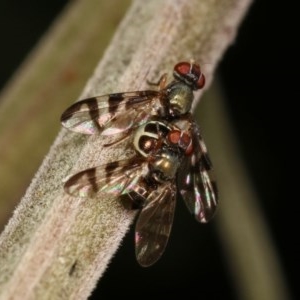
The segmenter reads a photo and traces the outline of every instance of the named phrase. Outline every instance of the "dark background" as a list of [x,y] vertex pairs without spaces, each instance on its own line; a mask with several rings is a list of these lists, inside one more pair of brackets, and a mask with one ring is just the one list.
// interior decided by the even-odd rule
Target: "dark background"
[[[299,32],[293,12],[297,11],[286,2],[260,0],[253,4],[240,29],[236,42],[227,52],[219,68],[225,92],[228,98],[228,107],[238,140],[240,150],[260,199],[263,212],[266,218],[292,294],[296,296],[298,268],[298,234],[296,234],[296,213],[299,198],[296,194],[296,157],[293,153],[295,148],[295,140],[300,136],[295,131],[297,104],[299,100],[299,65],[297,61]],[[164,298],[173,294],[206,299],[237,299],[231,277],[216,233],[213,226],[199,226],[186,211],[185,207],[178,207],[177,212],[182,211],[180,218],[176,218],[167,253],[158,264],[147,270],[140,268],[135,261],[133,253],[133,230],[128,234],[106,273],[99,286],[99,295],[106,300],[116,296],[138,299],[149,297]],[[63,7],[68,1],[59,0],[44,2],[36,0],[22,1],[2,1],[0,3],[0,33],[1,39],[0,54],[0,89],[2,88]],[[194,244],[186,237],[196,229],[203,241],[199,246],[199,241]],[[97,299],[96,291],[92,299]]]

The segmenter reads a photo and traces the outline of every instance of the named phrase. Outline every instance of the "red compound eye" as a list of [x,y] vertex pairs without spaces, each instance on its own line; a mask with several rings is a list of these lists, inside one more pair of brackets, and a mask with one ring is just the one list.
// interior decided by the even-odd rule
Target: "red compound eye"
[[174,71],[178,73],[179,75],[184,76],[189,73],[190,73],[191,69],[191,64],[187,62],[181,62],[177,64],[176,64],[174,68]]
[[179,62],[181,63],[176,64],[174,68],[174,77],[179,80],[189,85],[195,90],[200,89],[204,86],[205,82],[205,78],[201,71],[200,67],[198,64],[194,63],[184,62]]
[[190,155],[193,151],[193,147],[191,137],[187,133],[177,130],[173,130],[169,132],[168,136],[168,140],[170,143],[171,144],[179,146],[185,153],[185,155]]
[[181,136],[181,132],[177,130],[172,130],[168,135],[168,139],[170,143],[174,144],[178,144],[179,141]]

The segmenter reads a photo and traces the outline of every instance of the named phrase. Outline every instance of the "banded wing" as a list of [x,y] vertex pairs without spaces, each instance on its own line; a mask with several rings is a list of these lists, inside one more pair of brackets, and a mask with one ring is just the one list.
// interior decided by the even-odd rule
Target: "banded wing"
[[133,159],[128,159],[102,165],[82,171],[68,178],[64,184],[64,188],[67,193],[73,196],[84,197],[92,197],[98,194],[107,193],[117,196],[130,193],[132,191],[138,190],[139,185],[144,168],[148,168],[147,164],[143,158],[135,158]]
[[[139,126],[139,124],[146,122],[150,115],[153,106],[153,102],[158,100],[159,92],[157,91],[147,90],[149,91],[139,91],[122,93],[118,93],[89,98],[76,102],[64,111],[61,117],[61,122],[64,127],[75,132],[86,134],[90,134],[101,133],[105,135],[109,135],[123,132],[134,126]],[[109,128],[105,133],[104,130],[109,127]]]
[[204,223],[208,222],[214,216],[218,202],[218,194],[211,163],[205,144],[200,134],[200,130],[196,123],[193,122],[192,127],[192,139],[194,150],[192,155],[186,157],[183,161],[177,177],[179,190],[188,208],[192,214],[194,214],[197,221]]
[[167,185],[162,185],[158,187],[158,189],[152,191],[148,196],[146,200],[145,205],[141,211],[138,218],[135,229],[135,240],[136,258],[140,265],[146,267],[152,265],[160,258],[166,247],[172,226],[175,207],[175,198],[176,188],[170,183]]

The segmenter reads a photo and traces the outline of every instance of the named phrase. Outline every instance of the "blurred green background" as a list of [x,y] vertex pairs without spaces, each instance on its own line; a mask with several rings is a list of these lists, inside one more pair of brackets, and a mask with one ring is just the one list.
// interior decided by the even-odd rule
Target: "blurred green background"
[[[254,2],[240,29],[235,44],[229,48],[218,69],[218,73],[226,100],[226,104],[242,158],[259,199],[261,208],[266,219],[285,275],[293,296],[297,296],[298,235],[295,228],[297,199],[293,182],[296,178],[287,166],[294,168],[293,141],[297,135],[291,135],[294,125],[293,112],[297,110],[295,104],[299,99],[299,91],[292,88],[298,85],[298,66],[294,62],[299,50],[288,33],[295,28],[292,7],[284,13],[283,3],[275,2],[271,4],[265,0]],[[173,231],[168,248],[162,260],[150,269],[142,269],[136,263],[133,251],[133,229],[126,237],[122,246],[117,253],[98,288],[90,299],[98,299],[98,294],[104,299],[120,296],[133,299],[164,298],[174,295],[182,295],[187,298],[216,299],[238,299],[233,281],[222,249],[222,245],[215,231],[214,225],[200,226],[190,217],[182,203],[178,203]],[[0,1],[0,34],[1,38],[0,59],[0,89],[4,87],[26,56],[39,40],[68,1],[60,0],[45,2],[35,0],[23,1]],[[195,235],[195,241],[186,240],[186,235]],[[53,129],[53,138],[59,129],[58,114],[57,127]],[[27,184],[20,188],[19,195],[24,194]],[[18,175],[18,166],[12,162],[12,166]],[[71,102],[70,98],[66,100],[64,107]],[[241,220],[236,216],[237,227]],[[11,201],[4,198],[0,195],[2,201]],[[40,141],[36,141],[37,152]],[[39,164],[32,169],[34,173]]]

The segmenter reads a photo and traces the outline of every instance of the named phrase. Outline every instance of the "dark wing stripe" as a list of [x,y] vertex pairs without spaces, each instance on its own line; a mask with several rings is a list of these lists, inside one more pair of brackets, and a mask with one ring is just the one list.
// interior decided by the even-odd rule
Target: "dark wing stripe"
[[64,111],[61,117],[61,121],[64,122],[68,120],[74,116],[75,114],[88,111],[90,113],[90,117],[93,118],[98,118],[99,114],[97,113],[99,109],[98,103],[97,102],[97,98],[93,97],[76,102],[69,107],[69,108]]
[[96,193],[98,189],[96,182],[96,168],[92,168],[80,172],[68,178],[64,185],[64,188],[67,193],[73,196],[86,197],[88,197]]
[[[99,103],[98,104],[97,98],[90,98],[75,103],[68,108],[61,116],[61,122],[64,127],[73,131],[88,134],[92,134],[99,131],[104,126],[99,124],[100,116],[100,108],[101,108],[101,113],[107,123],[111,118],[112,120],[113,115],[104,116],[107,114],[107,108],[105,107],[100,107]],[[108,99],[106,97],[102,97],[101,100],[103,102]]]
[[[132,121],[138,118],[138,121],[145,122],[150,116],[154,105],[148,105],[150,102],[158,99],[159,92],[150,90],[148,91],[138,91],[134,92],[118,93],[85,99],[77,102],[70,106],[61,116],[61,122],[64,127],[75,132],[87,134],[94,134],[98,132],[102,132],[104,128],[112,126],[118,130],[113,131],[109,131],[109,134],[114,132],[118,133],[122,131],[123,126],[126,130],[132,127],[134,123]],[[141,113],[143,109],[148,117]]]
[[144,168],[146,163],[144,159],[135,159],[134,163],[131,159],[127,160],[123,160],[116,163],[111,163],[82,171],[70,177],[65,181],[64,188],[67,193],[73,196],[84,197],[92,197],[100,193],[108,193],[117,196],[121,194],[125,191],[128,192],[136,188],[139,184],[140,176],[139,178],[140,171]]
[[115,94],[111,94],[109,95],[108,104],[109,112],[113,114],[117,111],[120,104],[124,99],[124,97],[123,93],[117,93]]

